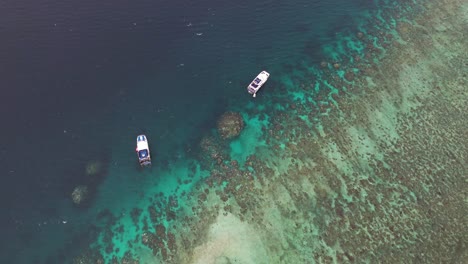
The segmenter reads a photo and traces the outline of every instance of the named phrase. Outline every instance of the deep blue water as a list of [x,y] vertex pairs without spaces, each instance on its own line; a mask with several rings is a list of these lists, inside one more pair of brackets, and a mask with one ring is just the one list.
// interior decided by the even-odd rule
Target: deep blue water
[[[140,133],[155,135],[150,139],[154,146],[155,166],[170,166],[171,162],[197,146],[201,137],[215,127],[216,118],[230,105],[243,106],[249,98],[244,88],[259,71],[267,68],[273,76],[281,74],[291,65],[301,62],[317,64],[326,56],[320,49],[322,45],[336,40],[338,32],[353,31],[361,12],[375,8],[375,3],[363,0],[267,1],[137,1],[19,1],[0,2],[0,86],[1,138],[0,153],[2,217],[1,221],[2,235],[2,258],[16,262],[16,255],[22,254],[20,244],[30,248],[37,233],[41,232],[40,223],[60,223],[65,210],[70,218],[84,209],[73,208],[68,198],[75,185],[90,179],[83,179],[83,166],[90,160],[99,159],[114,163],[134,164],[135,158],[133,151],[135,136]],[[123,154],[117,158],[110,156],[117,151]],[[103,179],[93,179],[98,187]],[[276,89],[273,83],[271,93]]]

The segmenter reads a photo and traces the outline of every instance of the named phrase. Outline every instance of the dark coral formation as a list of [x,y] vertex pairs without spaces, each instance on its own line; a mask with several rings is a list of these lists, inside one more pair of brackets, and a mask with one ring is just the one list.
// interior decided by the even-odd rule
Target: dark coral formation
[[345,73],[345,76],[344,76],[347,81],[353,81],[354,79],[354,73],[350,71],[349,71]]
[[88,187],[84,185],[80,185],[76,187],[75,187],[72,193],[71,194],[71,198],[74,204],[79,205],[80,205],[84,204],[89,197],[88,198],[89,192]]
[[242,117],[239,113],[233,112],[225,112],[219,119],[217,125],[218,131],[222,138],[225,139],[229,139],[238,136],[244,127],[244,122]]
[[74,188],[70,190],[72,202],[80,208],[85,209],[91,206],[98,191],[98,188],[107,175],[110,157],[108,157],[108,153],[99,151],[99,159],[95,159],[87,162],[84,166],[81,163],[80,165],[84,167],[79,170],[70,172],[71,178],[67,183],[71,185],[67,188]]
[[133,222],[135,226],[138,226],[138,222],[142,212],[143,212],[143,210],[139,208],[133,208],[131,212],[131,217]]
[[105,262],[103,256],[98,253],[98,252],[90,250],[88,250],[76,257],[72,259],[72,264],[89,264],[87,263],[104,264]]
[[124,255],[120,262],[122,264],[139,264],[140,262],[136,257],[135,259],[129,251],[127,251]]
[[[177,248],[175,235],[171,231],[174,227],[166,227],[163,223],[164,219],[166,223],[173,223],[176,217],[175,212],[179,205],[176,197],[174,196],[165,197],[161,194],[157,194],[154,198],[152,206],[148,207],[148,211],[150,216],[150,221],[143,220],[145,224],[143,228],[140,240],[142,244],[151,249],[154,255],[161,258],[166,263],[178,263],[174,260],[177,258]],[[149,222],[153,226],[154,232],[150,231]]]

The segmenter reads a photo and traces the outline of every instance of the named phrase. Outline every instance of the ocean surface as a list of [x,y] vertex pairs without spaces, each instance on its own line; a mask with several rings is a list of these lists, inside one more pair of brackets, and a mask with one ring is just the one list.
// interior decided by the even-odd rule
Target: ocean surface
[[[144,232],[159,233],[161,228],[168,230],[182,220],[172,213],[196,200],[190,193],[214,172],[217,165],[234,163],[247,167],[252,154],[258,154],[256,147],[262,146],[265,156],[269,147],[285,148],[298,131],[275,136],[281,143],[268,140],[266,127],[284,110],[296,108],[295,102],[301,101],[322,113],[337,104],[334,95],[342,92],[341,87],[334,87],[323,69],[340,69],[338,76],[350,82],[359,69],[345,66],[365,57],[366,44],[361,41],[362,35],[375,35],[376,57],[366,59],[375,63],[392,41],[382,41],[377,32],[395,24],[394,18],[400,14],[410,20],[411,14],[419,12],[418,4],[408,1],[321,0],[201,1],[57,1],[53,0],[35,1],[2,1],[0,5],[0,90],[1,142],[0,146],[1,194],[1,263],[97,263],[80,262],[80,258],[102,259],[109,263],[127,258],[139,259],[140,263],[154,263],[150,251],[171,263],[161,250],[158,254],[145,240]],[[237,112],[244,118],[245,126],[238,139],[220,142],[215,151],[206,146],[216,140],[218,120],[225,112]],[[151,168],[140,169],[134,149],[138,134],[145,134],[149,139],[153,163]],[[255,99],[247,93],[246,86],[262,70],[270,71],[270,79]],[[74,203],[72,194],[77,186],[86,186],[85,200],[78,205]],[[167,201],[167,209],[150,209],[161,200]],[[308,114],[298,109],[295,118],[307,119]],[[357,86],[351,93],[357,95],[365,92]],[[318,114],[309,118],[309,122],[319,122]],[[312,95],[304,96],[303,90],[310,90]],[[310,133],[319,134],[322,129],[317,129]]]

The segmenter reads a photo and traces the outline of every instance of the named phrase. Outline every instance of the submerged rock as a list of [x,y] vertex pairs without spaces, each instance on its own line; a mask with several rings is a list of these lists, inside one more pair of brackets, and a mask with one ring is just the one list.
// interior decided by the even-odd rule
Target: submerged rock
[[350,71],[349,71],[347,72],[346,72],[344,76],[347,81],[353,81],[355,76],[354,77],[354,73]]
[[357,32],[357,35],[358,39],[362,39],[364,36],[365,35],[361,32]]
[[86,175],[91,176],[96,175],[100,173],[102,169],[102,163],[99,161],[91,161],[86,164],[85,172],[86,170]]
[[242,117],[239,113],[231,112],[225,112],[218,121],[217,127],[220,134],[223,139],[227,139],[232,138],[238,136],[244,127],[244,122]]
[[89,191],[88,192],[88,187],[83,185],[78,185],[80,186],[75,187],[71,195],[73,203],[77,204],[75,205],[79,205],[81,204],[87,199]]

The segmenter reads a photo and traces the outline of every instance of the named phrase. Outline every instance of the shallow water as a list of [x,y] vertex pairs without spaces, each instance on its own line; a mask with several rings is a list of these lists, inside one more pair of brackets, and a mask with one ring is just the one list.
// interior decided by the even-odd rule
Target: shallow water
[[[2,146],[2,162],[9,177],[2,200],[6,205],[4,260],[10,263],[104,261],[139,259],[140,263],[213,263],[235,261],[242,263],[274,263],[371,262],[377,259],[392,263],[409,259],[426,262],[456,261],[466,254],[466,238],[458,234],[466,207],[462,200],[467,174],[462,172],[466,159],[466,137],[457,137],[466,125],[461,113],[466,109],[466,79],[459,70],[447,76],[447,69],[439,65],[441,58],[460,68],[467,54],[460,48],[467,39],[451,32],[463,27],[460,13],[449,20],[442,15],[458,6],[467,7],[458,1],[446,1],[447,10],[431,3],[378,1],[370,3],[342,1],[309,3],[272,1],[222,4],[205,2],[179,4],[144,2],[130,6],[126,3],[104,4],[47,4],[36,6],[7,3],[8,15],[2,18],[7,25],[23,17],[17,28],[5,28],[9,41],[0,52],[11,67],[2,67],[5,85],[16,87],[3,97],[6,117],[5,138],[15,138]],[[223,140],[216,131],[217,121],[227,110],[239,113],[244,123],[242,133],[234,139]],[[150,140],[154,162],[152,169],[140,170],[135,162],[134,137],[144,132]],[[267,68],[272,77],[255,100],[249,97],[244,88],[257,72]],[[78,184],[89,187],[88,203],[74,207],[69,195]],[[428,211],[429,201],[439,205]],[[437,235],[429,232],[431,227],[439,230]],[[252,16],[252,9],[264,15]],[[433,251],[437,243],[445,246]],[[443,49],[445,43],[457,43]],[[453,101],[457,92],[463,96]],[[445,86],[445,93],[436,87]],[[443,56],[444,52],[458,55]]]

